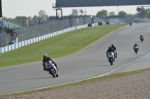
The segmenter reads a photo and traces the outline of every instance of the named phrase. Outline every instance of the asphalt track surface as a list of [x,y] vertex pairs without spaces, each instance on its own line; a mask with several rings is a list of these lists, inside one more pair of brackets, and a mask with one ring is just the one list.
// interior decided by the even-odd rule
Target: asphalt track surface
[[[33,63],[20,65],[12,67],[4,68],[0,69],[0,94],[4,94],[8,93],[17,92],[34,89],[40,88],[68,83],[99,76],[101,76],[114,73],[127,71],[136,69],[143,68],[150,66],[150,62],[146,61],[141,64],[139,64],[143,62],[138,62],[138,59],[146,55],[150,52],[150,23],[141,23],[137,24],[133,24],[132,26],[125,26],[115,31],[94,43],[82,50],[76,53],[63,57],[54,59],[55,61],[58,65],[59,69],[60,77],[56,78],[54,78],[46,72],[44,71],[40,62]],[[115,64],[111,66],[106,57],[106,51],[108,47],[108,46],[113,43],[117,46],[118,57],[114,63]],[[138,54],[135,54],[133,50],[133,46],[136,42],[139,46],[139,50]],[[140,34],[143,34],[145,38],[143,43],[141,42],[139,38]],[[145,59],[143,58],[143,60],[147,60]],[[143,64],[146,63],[148,64]]]

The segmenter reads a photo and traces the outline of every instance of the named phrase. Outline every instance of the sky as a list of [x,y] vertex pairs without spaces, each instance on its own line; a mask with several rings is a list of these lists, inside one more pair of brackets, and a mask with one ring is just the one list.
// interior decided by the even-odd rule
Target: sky
[[[2,0],[2,8],[3,16],[5,16],[9,18],[15,18],[17,16],[28,16],[26,17],[30,16],[33,17],[34,15],[38,15],[38,13],[40,10],[44,10],[48,16],[55,16],[57,11],[52,8],[52,4],[55,4],[56,2],[56,0]],[[76,10],[82,9],[83,11],[85,10],[87,12],[86,15],[96,15],[98,11],[105,10],[109,11],[108,12],[108,13],[112,11],[114,11],[116,15],[120,11],[124,11],[128,13],[129,14],[133,14],[137,13],[136,8],[137,10],[138,5],[135,6],[111,6],[95,7],[74,7],[66,8],[62,8],[63,12],[63,15],[70,15],[72,13],[72,9],[78,9]]]

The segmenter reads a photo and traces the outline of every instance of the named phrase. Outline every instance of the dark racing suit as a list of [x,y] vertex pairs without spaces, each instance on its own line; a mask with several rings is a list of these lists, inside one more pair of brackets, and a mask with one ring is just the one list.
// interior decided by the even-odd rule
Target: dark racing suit
[[116,47],[114,46],[111,47],[114,49],[114,54],[115,56],[113,57],[117,58],[117,54]]
[[115,50],[113,51],[116,51],[116,47],[114,46],[111,47]]
[[48,60],[49,62],[49,60],[53,62],[57,69],[58,70],[57,64],[49,57],[45,58],[44,57],[42,61],[43,63],[43,70],[46,71],[45,64]]
[[132,47],[135,48],[136,46],[140,47],[136,44]]
[[141,34],[140,39],[143,38],[144,40],[144,36],[142,35]]
[[110,46],[106,53],[107,58],[108,56],[108,52],[113,52],[114,54],[114,49],[111,47]]
[[130,27],[132,24],[132,22],[130,22]]

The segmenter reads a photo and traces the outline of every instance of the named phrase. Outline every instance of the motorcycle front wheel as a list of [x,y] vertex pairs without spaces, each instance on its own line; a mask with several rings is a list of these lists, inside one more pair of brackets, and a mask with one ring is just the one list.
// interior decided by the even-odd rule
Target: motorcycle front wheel
[[53,76],[55,79],[56,75],[56,70],[54,68],[50,68],[49,70],[49,74]]
[[109,61],[112,66],[113,64],[113,58],[109,58]]

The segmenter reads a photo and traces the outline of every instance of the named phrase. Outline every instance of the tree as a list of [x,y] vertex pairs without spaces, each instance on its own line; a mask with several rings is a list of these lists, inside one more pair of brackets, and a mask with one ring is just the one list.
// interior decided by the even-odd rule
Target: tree
[[39,18],[40,20],[38,21],[45,21],[46,20],[48,16],[47,16],[45,11],[44,10],[40,10],[39,13]]
[[18,21],[15,17],[13,20],[12,18],[12,22],[16,24],[18,23]]
[[26,20],[26,16],[17,16],[16,19],[18,20],[18,24],[22,26],[26,26],[27,24]]
[[139,16],[146,17],[148,15],[148,11],[143,7],[141,7],[141,12],[139,12]]
[[119,17],[122,18],[126,18],[127,17],[127,13],[123,11],[120,11],[118,14]]
[[113,11],[109,13],[109,16],[115,16],[115,12]]
[[20,16],[22,20],[22,26],[27,26],[27,21],[26,18],[27,20],[26,16]]
[[96,15],[96,17],[105,18],[109,15],[108,14],[107,10],[103,10],[99,11]]
[[127,17],[132,18],[130,17],[134,17],[135,16],[131,14],[127,14]]
[[26,19],[27,23],[27,26],[31,26],[33,22],[32,20],[33,20],[32,16],[28,16]]
[[37,25],[38,21],[38,17],[39,16],[35,15],[33,17],[33,23],[36,23]]

